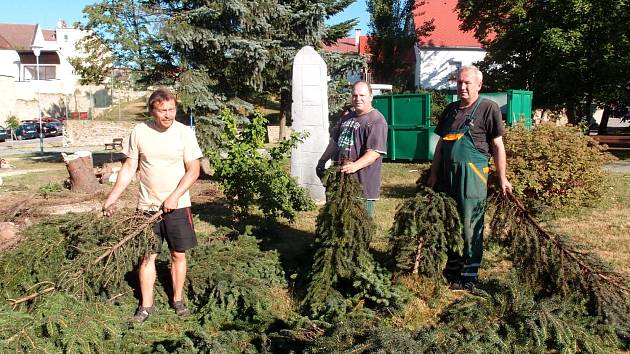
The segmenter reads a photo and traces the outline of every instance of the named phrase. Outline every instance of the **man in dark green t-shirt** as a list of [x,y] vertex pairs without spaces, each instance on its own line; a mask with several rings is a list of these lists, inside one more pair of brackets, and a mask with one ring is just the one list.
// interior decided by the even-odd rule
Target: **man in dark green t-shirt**
[[352,103],[354,110],[342,117],[331,137],[331,141],[319,160],[316,171],[320,177],[323,172],[327,161],[332,158],[336,163],[341,165],[341,172],[353,174],[355,173],[363,189],[368,214],[373,218],[374,212],[374,203],[379,197],[380,192],[382,157],[386,154],[387,132],[387,124],[382,114],[372,106],[372,89],[366,81],[358,81],[353,85],[352,94]]
[[499,179],[500,187],[503,193],[511,192],[512,186],[506,176],[506,156],[502,137],[504,130],[500,110],[496,103],[479,97],[483,75],[475,66],[465,66],[460,70],[457,80],[457,89],[460,100],[449,104],[442,114],[435,132],[441,137],[436,148],[428,182],[429,186],[439,191],[445,192],[457,202],[459,215],[463,226],[465,246],[463,256],[450,254],[444,274],[454,290],[472,290],[476,282],[483,252],[483,230],[487,190],[488,164],[490,156],[493,157]]

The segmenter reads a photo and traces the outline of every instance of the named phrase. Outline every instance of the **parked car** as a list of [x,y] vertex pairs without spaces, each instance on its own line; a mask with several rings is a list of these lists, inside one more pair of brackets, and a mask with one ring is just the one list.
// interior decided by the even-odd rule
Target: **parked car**
[[56,127],[57,131],[57,136],[63,135],[64,127],[62,122],[58,121],[50,121],[50,124],[54,125]]
[[10,139],[10,129],[5,128],[1,126],[0,127],[0,142],[4,142],[6,139]]
[[16,128],[15,133],[16,137],[18,140],[29,139],[33,139],[37,137],[38,137],[37,127],[35,124],[29,123],[25,123],[27,124],[22,124]]
[[[41,129],[44,137],[50,137],[57,136],[58,131],[56,127],[56,126],[51,123],[47,122],[43,122],[41,125]],[[39,137],[40,130],[40,126],[39,124],[35,124],[36,130],[37,130],[37,134]]]

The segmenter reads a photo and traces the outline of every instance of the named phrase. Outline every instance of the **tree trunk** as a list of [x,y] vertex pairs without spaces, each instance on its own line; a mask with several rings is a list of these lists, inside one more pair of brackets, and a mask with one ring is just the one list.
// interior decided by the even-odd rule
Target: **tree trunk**
[[584,107],[585,111],[584,110],[586,120],[589,125],[593,123],[594,122],[593,109],[594,99],[592,95],[593,94],[587,93],[586,98],[586,102]]
[[287,114],[291,108],[291,103],[292,99],[290,90],[286,91],[282,90],[280,98],[280,107],[279,130],[279,141],[284,140],[287,136],[287,126],[286,128],[287,120]]
[[611,106],[610,104],[606,104],[604,108],[604,109],[600,123],[598,129],[598,135],[603,135],[607,134],[607,127],[612,111]]
[[72,192],[91,194],[96,192],[99,188],[99,184],[93,170],[91,152],[89,155],[83,154],[81,156],[74,154],[70,155],[62,154],[70,177],[70,182]]
[[575,106],[576,105],[570,104],[567,108],[566,113],[568,120],[569,123],[573,125],[577,125],[579,122],[577,110]]
[[279,134],[278,141],[282,141],[286,136],[286,115],[284,111],[284,110],[281,109],[280,113],[279,126]]
[[414,260],[414,266],[412,272],[412,274],[418,274],[419,272],[419,264],[421,260],[422,256],[422,249],[424,241],[424,239],[421,239],[418,243],[416,253]]

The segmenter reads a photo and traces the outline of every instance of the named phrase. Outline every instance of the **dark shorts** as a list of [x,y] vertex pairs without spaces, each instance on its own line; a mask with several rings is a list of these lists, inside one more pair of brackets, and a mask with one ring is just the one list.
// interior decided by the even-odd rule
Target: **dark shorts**
[[153,229],[154,233],[160,237],[162,241],[166,240],[170,251],[183,252],[196,246],[197,245],[197,241],[192,219],[191,209],[188,207],[184,208],[176,209],[168,213],[163,214],[162,220],[154,224]]

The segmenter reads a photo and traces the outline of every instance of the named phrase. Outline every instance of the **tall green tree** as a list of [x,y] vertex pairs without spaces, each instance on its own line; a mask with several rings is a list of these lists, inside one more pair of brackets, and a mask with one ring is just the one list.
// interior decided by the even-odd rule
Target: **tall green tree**
[[[69,62],[72,66],[75,72],[80,75],[79,81],[81,85],[100,85],[104,83],[111,72],[114,59],[111,53],[101,39],[93,33],[79,40],[76,44],[76,49],[83,55],[69,58]],[[90,118],[93,118],[94,96],[93,89],[89,89],[89,99],[90,105],[89,110]]]
[[77,41],[76,49],[84,55],[69,58],[69,62],[73,67],[74,71],[81,76],[79,82],[83,85],[92,84],[99,85],[103,83],[108,76],[114,62],[114,58],[100,38],[93,33]]
[[[213,117],[223,108],[232,107],[244,117],[254,111],[252,103],[269,98],[280,101],[281,123],[285,123],[291,107],[291,83],[293,58],[299,49],[307,44],[320,49],[323,43],[333,43],[357,24],[355,19],[327,26],[325,20],[342,11],[355,0],[268,0],[227,2],[215,0],[103,0],[84,9],[89,20],[86,28],[91,29],[112,52],[116,60],[115,65],[139,70],[146,81],[153,83],[176,83],[180,99],[185,109],[194,113],[202,127],[211,127],[219,123]],[[347,82],[341,82],[348,70],[359,70],[366,64],[362,58],[335,54],[324,54],[332,75],[330,87],[334,113],[340,104],[338,97],[340,88],[347,92]]]
[[461,30],[475,30],[475,36],[487,47],[488,55],[480,65],[487,74],[486,85],[496,90],[511,88],[526,88],[534,91],[534,105],[545,108],[557,108],[566,107],[573,122],[589,116],[593,104],[607,104],[614,101],[627,99],[628,91],[624,87],[630,76],[630,41],[627,26],[630,20],[630,3],[626,0],[575,0],[555,1],[537,0],[533,1],[511,0],[503,1],[459,0],[458,5],[462,22]]
[[179,89],[181,101],[185,108],[194,111],[202,126],[214,125],[212,116],[220,109],[232,106],[242,114],[247,115],[252,103],[262,96],[270,95],[280,99],[280,107],[284,117],[291,110],[291,76],[293,57],[302,46],[309,45],[319,48],[323,42],[334,41],[339,35],[353,26],[356,21],[346,21],[337,25],[328,27],[324,24],[325,19],[344,9],[352,0],[303,1],[291,0],[260,0],[255,2],[237,1],[233,2],[188,0],[182,1],[156,0],[152,2],[167,19],[160,32],[170,44],[180,62],[182,73],[179,77]]
[[417,27],[414,22],[414,13],[426,2],[413,0],[369,0],[367,4],[371,19],[369,44],[371,56],[370,67],[375,81],[394,84],[399,91],[413,89],[414,83],[414,61],[405,58],[413,58],[414,54],[413,50],[414,46],[422,36],[426,36],[434,29],[433,20],[428,21]]
[[142,80],[152,83],[172,83],[176,78],[178,58],[174,56],[169,43],[161,36],[160,32],[166,18],[154,1],[150,0],[102,0],[91,5],[87,5],[83,10],[88,20],[84,28],[92,31],[95,37],[106,46],[113,55],[115,67],[131,69],[139,72]]

